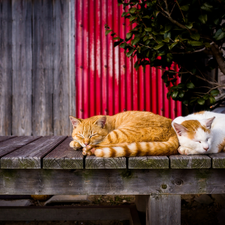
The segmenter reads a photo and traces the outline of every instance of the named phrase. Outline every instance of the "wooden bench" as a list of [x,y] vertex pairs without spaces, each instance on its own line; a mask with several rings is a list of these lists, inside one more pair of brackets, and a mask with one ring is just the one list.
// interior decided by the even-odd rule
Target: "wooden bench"
[[164,156],[117,158],[98,158],[93,156],[83,157],[80,151],[75,151],[68,146],[72,137],[60,136],[39,137],[12,136],[8,137],[0,137],[0,195],[136,195],[137,210],[143,211],[146,208],[146,224],[181,224],[181,195],[186,194],[221,194],[225,193],[225,153],[209,155],[200,155],[188,156],[176,155],[168,157]]

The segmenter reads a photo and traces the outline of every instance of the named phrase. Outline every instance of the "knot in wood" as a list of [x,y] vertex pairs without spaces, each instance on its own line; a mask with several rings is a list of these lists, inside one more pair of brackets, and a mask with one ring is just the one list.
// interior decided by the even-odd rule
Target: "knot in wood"
[[175,178],[172,182],[174,184],[179,186],[183,184],[183,180],[179,178]]

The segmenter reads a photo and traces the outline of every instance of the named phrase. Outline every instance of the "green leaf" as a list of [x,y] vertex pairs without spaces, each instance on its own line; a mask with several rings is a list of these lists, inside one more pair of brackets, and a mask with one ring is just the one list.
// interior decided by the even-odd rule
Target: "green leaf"
[[119,41],[114,42],[113,46],[114,44],[114,48],[115,47],[119,45],[122,41],[122,40]]
[[209,4],[205,2],[201,7],[201,9],[207,11],[212,11],[210,10],[214,7],[211,5],[209,5]]
[[215,97],[216,96],[219,94],[219,90],[217,89],[215,89],[211,91],[210,94]]
[[179,93],[179,96],[177,97],[182,98],[184,97],[184,92]]
[[207,14],[201,14],[198,18],[204,25],[206,23],[208,18],[207,19]]
[[168,37],[164,39],[163,42],[165,42],[169,43],[170,42],[170,38]]
[[189,23],[185,25],[188,29],[192,29],[193,25],[193,23]]
[[214,104],[216,101],[214,97],[212,96],[209,97],[210,104]]
[[148,27],[147,27],[143,29],[146,31],[149,32],[153,31],[152,30],[152,28]]
[[148,38],[148,36],[145,36],[143,39],[144,43]]
[[135,49],[131,49],[130,51],[126,53],[126,56],[129,57],[132,55]]
[[129,40],[131,38],[133,34],[131,33],[127,33],[126,35],[126,39]]
[[171,96],[173,99],[176,98],[179,92],[177,91],[173,91],[172,95]]
[[136,61],[134,65],[134,67],[137,71],[139,67],[140,66],[138,61]]
[[157,50],[164,46],[164,43],[162,43],[160,44],[153,48],[156,50]]
[[137,9],[138,8],[134,7],[129,10],[130,13],[135,13]]
[[221,29],[217,30],[217,31],[214,36],[215,40],[220,40],[224,38],[225,36],[225,32],[222,31],[222,29]]
[[136,16],[132,16],[129,18],[130,22],[131,22],[136,19]]
[[107,35],[113,30],[106,30],[105,33],[105,35]]
[[188,11],[189,9],[189,4],[187,5],[182,6],[179,8],[183,11]]
[[127,15],[129,13],[127,12],[123,12],[121,16],[123,17]]
[[127,46],[126,42],[125,42],[121,44],[120,47],[121,48],[125,48]]
[[193,39],[198,41],[200,38],[200,37],[199,33],[191,33],[190,37]]
[[190,82],[186,84],[186,85],[188,89],[192,89],[196,86],[191,82]]
[[140,40],[142,38],[139,37],[135,37],[131,42],[132,45],[136,45]]
[[203,43],[199,41],[188,41],[189,44],[195,47],[199,46],[203,46]]
[[176,47],[177,43],[178,42],[173,43],[168,47],[170,51],[175,45]]
[[197,101],[199,105],[204,105],[205,104],[205,100],[203,99],[198,99],[198,101]]
[[117,37],[113,38],[113,40],[117,40],[121,38],[120,37]]

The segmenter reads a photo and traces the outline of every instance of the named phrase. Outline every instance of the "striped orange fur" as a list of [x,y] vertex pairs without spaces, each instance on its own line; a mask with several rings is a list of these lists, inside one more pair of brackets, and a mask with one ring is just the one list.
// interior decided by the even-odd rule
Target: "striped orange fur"
[[74,128],[72,134],[73,140],[69,145],[75,149],[83,148],[83,154],[89,155],[94,154],[99,157],[114,157],[131,156],[162,155],[168,155],[177,154],[178,144],[178,140],[176,134],[171,125],[172,120],[155,114],[150,112],[136,111],[127,111],[111,116],[95,116],[87,119],[81,120],[71,117],[70,118]]

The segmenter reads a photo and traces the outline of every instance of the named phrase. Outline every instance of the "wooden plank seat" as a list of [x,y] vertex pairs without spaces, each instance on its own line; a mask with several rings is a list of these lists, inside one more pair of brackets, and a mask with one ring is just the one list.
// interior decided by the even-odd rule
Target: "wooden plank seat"
[[181,194],[221,194],[225,193],[225,153],[221,153],[209,155],[201,155],[185,156],[181,155],[167,156],[124,157],[118,158],[100,158],[93,156],[83,156],[80,151],[75,151],[68,146],[72,137],[62,136],[34,137],[19,136],[21,137],[12,136],[8,137],[0,137],[0,195],[99,195],[136,195],[137,209],[146,211],[146,224],[181,224]]

